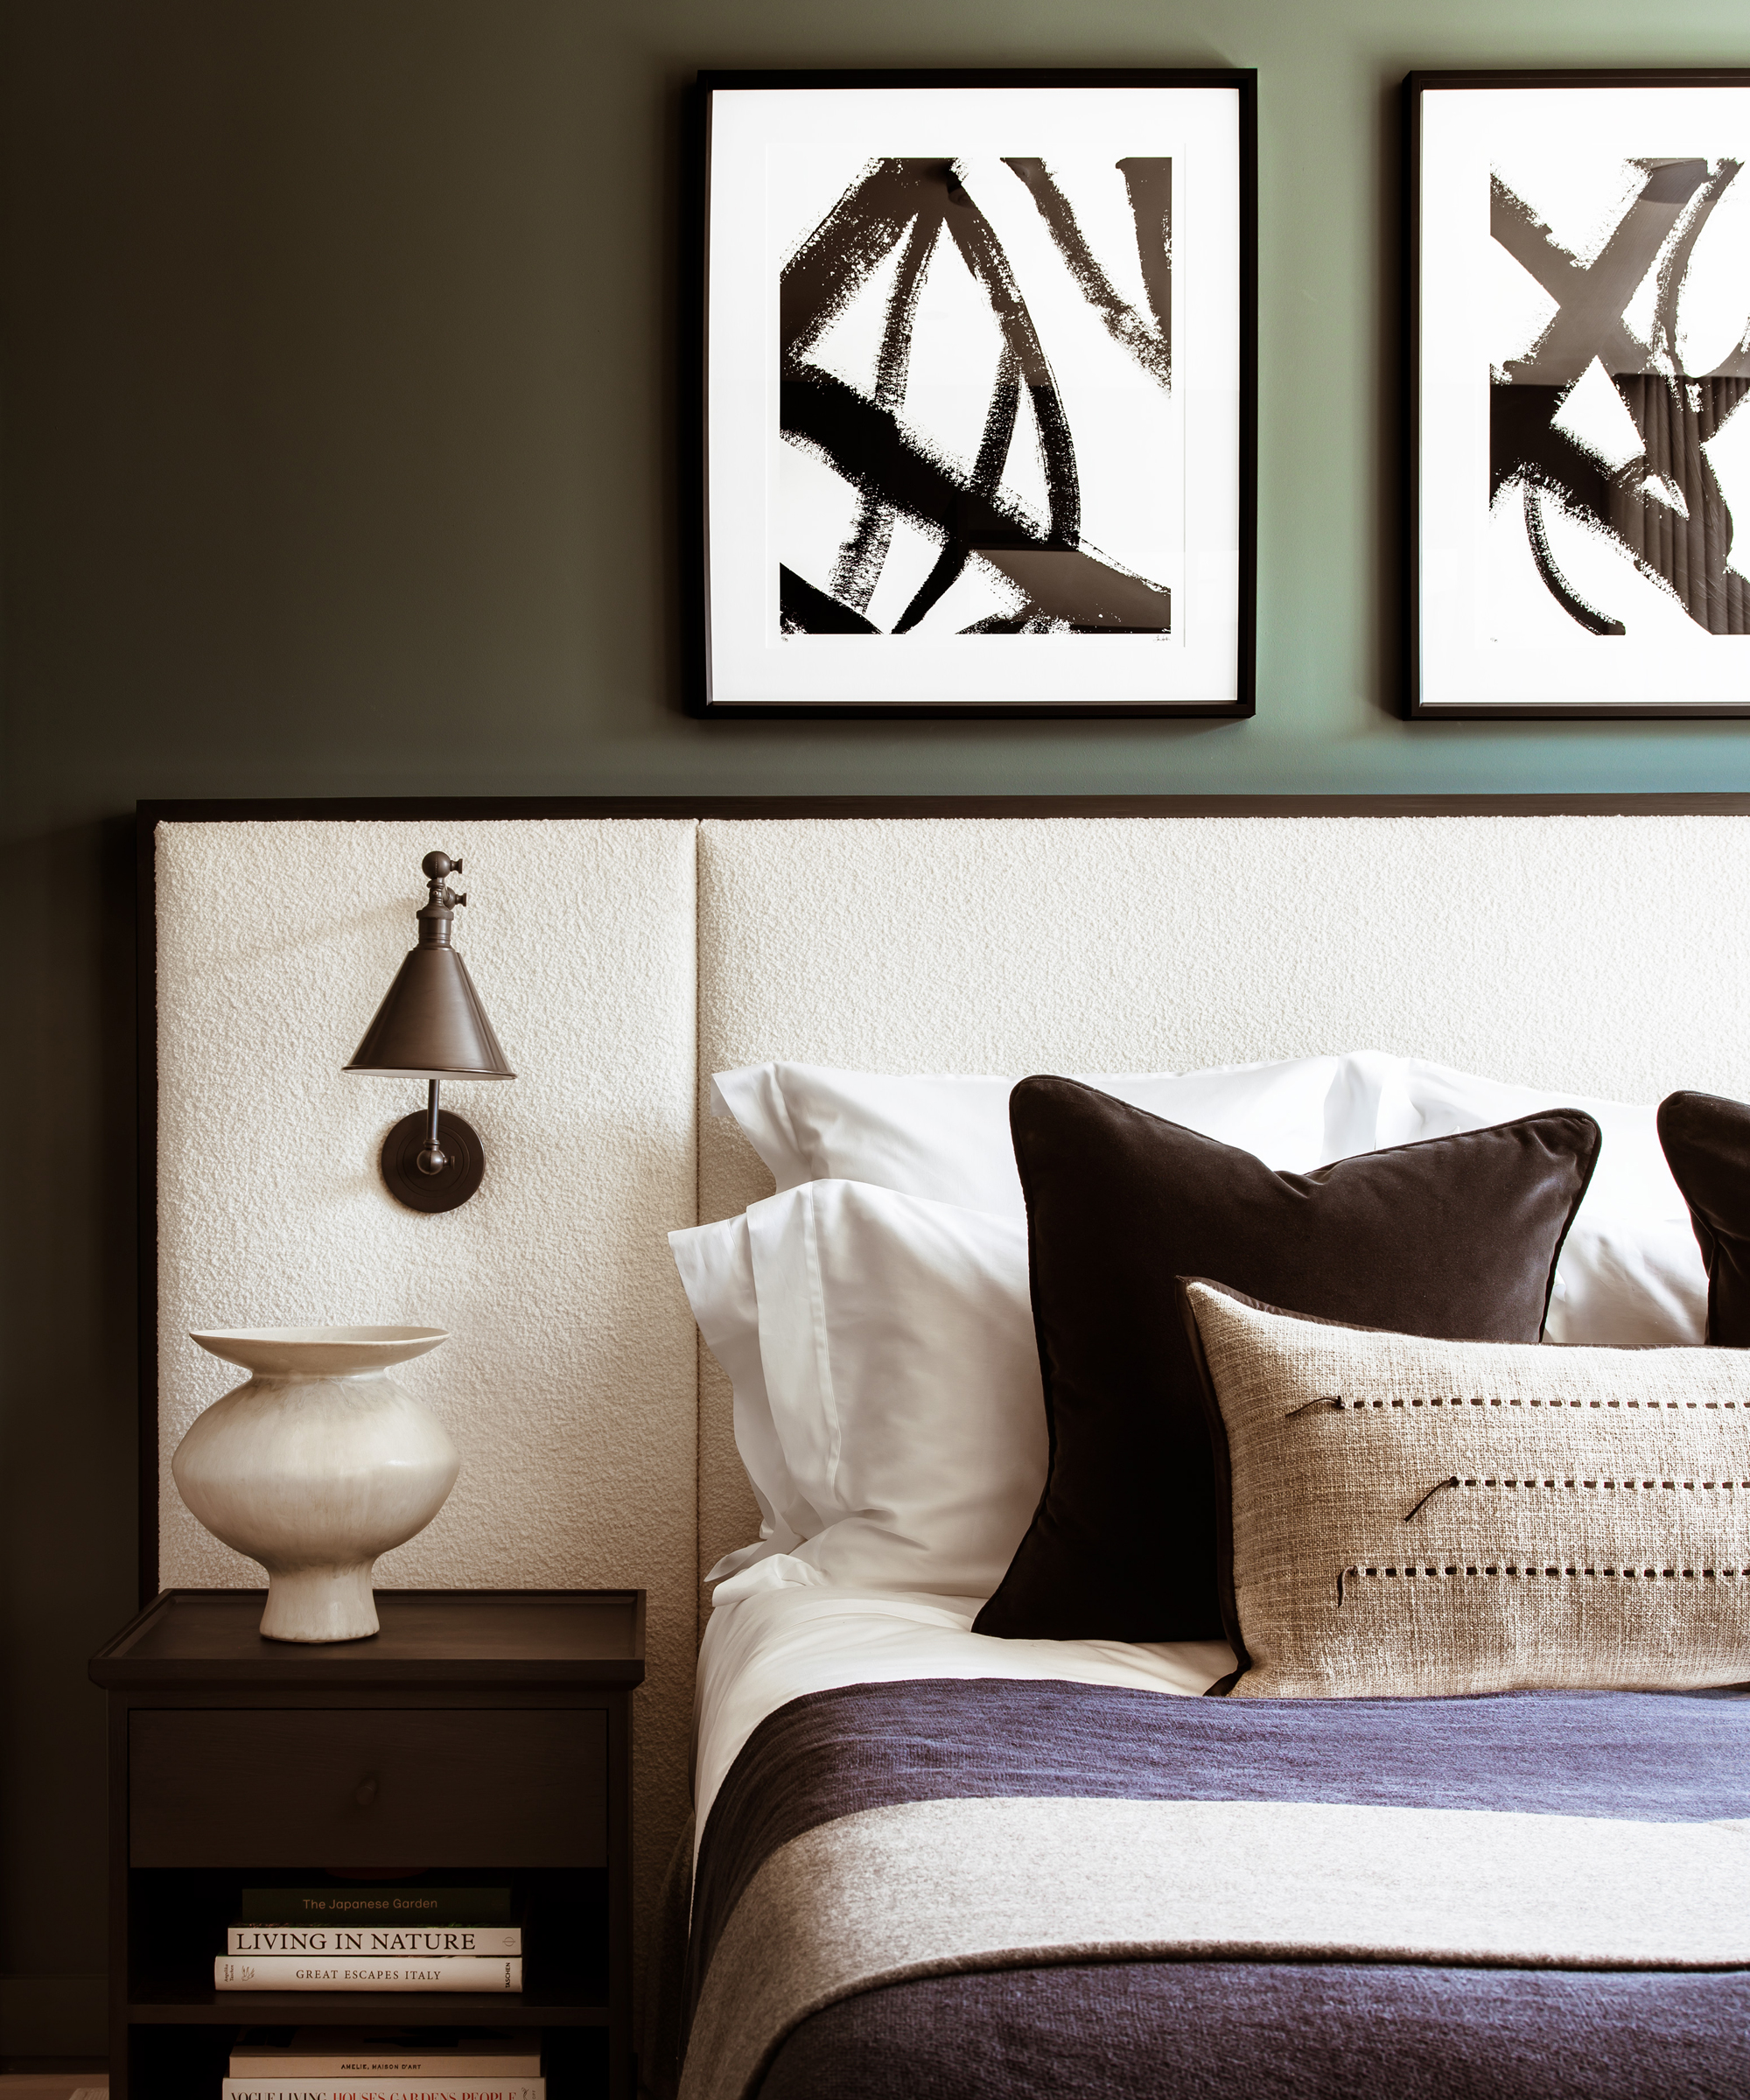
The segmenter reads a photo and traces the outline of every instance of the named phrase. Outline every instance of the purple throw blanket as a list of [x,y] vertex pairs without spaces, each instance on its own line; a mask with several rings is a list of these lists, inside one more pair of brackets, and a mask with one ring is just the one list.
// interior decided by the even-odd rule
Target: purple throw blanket
[[[984,1802],[1292,1803],[1592,1819],[1630,1825],[1729,1824],[1750,1818],[1750,1703],[1728,1698],[1606,1694],[1521,1694],[1458,1700],[1223,1702],[1059,1683],[934,1679],[836,1690],[794,1700],[756,1729],[719,1793],[704,1838],[694,1894],[689,1992],[696,2007],[737,1906],[774,1852],[825,1825],[910,1803]],[[969,1966],[848,1992],[801,2018],[766,2054],[760,2100],[920,2100],[1071,2093],[1128,2100],[1208,2094],[1381,2100],[1474,2095],[1627,2100],[1750,2093],[1750,1971],[1706,1960],[1700,1966],[1443,1965],[1438,1956],[1403,1959],[1074,1959]],[[1745,1837],[1722,1830],[1717,1844],[1732,1853]]]

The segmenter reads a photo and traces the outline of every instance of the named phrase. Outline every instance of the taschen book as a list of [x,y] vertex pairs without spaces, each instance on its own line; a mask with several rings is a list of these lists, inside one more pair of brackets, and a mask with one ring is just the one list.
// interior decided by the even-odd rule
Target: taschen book
[[354,2074],[336,2078],[296,2077],[284,2079],[227,2078],[222,2082],[221,2100],[545,2100],[545,2078],[494,2079],[470,2076],[454,2079],[382,2079],[369,2075]]
[[227,2078],[222,2082],[221,2100],[545,2100],[545,2078],[495,2079],[469,2076],[454,2079],[382,2079],[368,2075],[354,2074],[337,2078],[296,2077],[284,2079]]
[[365,2026],[358,2028],[247,2029],[232,2050],[222,2100],[546,2100],[539,2050],[531,2037],[499,2030],[474,2031]]
[[243,1924],[276,1927],[317,1925],[412,1925],[467,1926],[508,1925],[511,1922],[511,1889],[504,1886],[435,1886],[412,1884],[380,1886],[360,1885],[345,1886],[247,1886],[242,1889],[239,1917]]
[[522,1962],[520,1957],[447,1956],[437,1957],[286,1953],[214,1957],[214,1988],[219,1992],[520,1992],[522,1988]]
[[523,1950],[521,1926],[291,1926],[243,1923],[228,1927],[226,1953],[233,1957],[277,1955],[390,1957],[521,1956]]

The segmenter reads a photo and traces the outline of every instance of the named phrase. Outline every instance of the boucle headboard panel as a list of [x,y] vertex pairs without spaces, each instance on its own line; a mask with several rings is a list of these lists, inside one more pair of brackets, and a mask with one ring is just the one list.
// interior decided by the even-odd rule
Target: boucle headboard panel
[[[709,1073],[771,1057],[900,1070],[1015,1073],[1171,1069],[1363,1047],[1425,1056],[1506,1080],[1643,1102],[1683,1085],[1750,1097],[1750,823],[1740,816],[705,821],[700,831],[700,1217],[727,1216],[772,1188],[770,1178],[733,1127],[704,1115]],[[755,1512],[734,1455],[727,1384],[706,1358],[700,1390],[700,1568],[754,1535]]]
[[[199,1527],[174,1490],[168,1460],[194,1415],[242,1377],[186,1339],[190,1327],[417,1320],[447,1326],[453,1338],[396,1376],[444,1420],[464,1459],[458,1485],[430,1529],[377,1564],[382,1586],[647,1587],[649,1678],[639,1698],[639,1880],[648,1887],[684,1817],[696,1611],[695,1333],[664,1236],[696,1215],[695,826],[690,821],[161,822],[156,849],[158,1121],[159,1582],[164,1586],[258,1586],[262,1572]],[[456,938],[519,1078],[512,1084],[447,1087],[444,1099],[480,1130],[488,1159],[481,1191],[458,1212],[427,1218],[395,1203],[375,1169],[383,1134],[424,1098],[420,1082],[344,1076],[341,1069],[414,938],[422,856],[437,846],[466,861]]]

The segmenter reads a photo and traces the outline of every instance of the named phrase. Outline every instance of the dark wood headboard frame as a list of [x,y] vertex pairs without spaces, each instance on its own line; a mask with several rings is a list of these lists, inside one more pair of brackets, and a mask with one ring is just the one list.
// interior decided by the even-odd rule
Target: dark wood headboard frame
[[1550,794],[858,796],[390,797],[144,801],[136,806],[138,1285],[139,1292],[138,1562],[141,1605],[158,1594],[158,1507],[157,1180],[157,1038],[155,833],[158,822],[542,820],[546,819],[677,818],[734,820],[966,817],[1405,817],[1589,816],[1750,816],[1750,793]]

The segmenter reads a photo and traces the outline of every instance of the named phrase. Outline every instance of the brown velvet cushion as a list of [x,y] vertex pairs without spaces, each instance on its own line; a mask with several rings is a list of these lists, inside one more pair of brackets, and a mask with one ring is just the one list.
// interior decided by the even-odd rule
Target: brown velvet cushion
[[1028,1213],[1032,1291],[1050,1441],[1049,1472],[1039,1508],[1000,1586],[978,1615],[974,1630],[999,1636],[1172,1641],[1220,1638],[1214,1476],[1197,1372],[1180,1316],[1175,1278],[1200,1275],[1292,1311],[1430,1337],[1534,1341],[1540,1337],[1557,1257],[1598,1155],[1599,1126],[1580,1110],[1554,1109],[1510,1124],[1343,1159],[1308,1175],[1275,1172],[1255,1157],[1066,1079],[1024,1079],[1011,1095],[1011,1124]]
[[1657,1130],[1670,1171],[1687,1204],[1709,1278],[1706,1342],[1731,1348],[1750,1348],[1750,1105],[1689,1090],[1670,1095],[1657,1112]]

